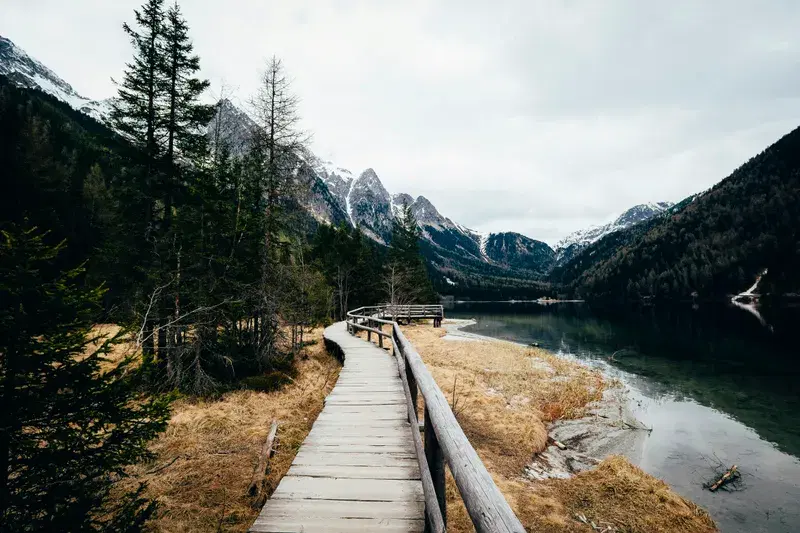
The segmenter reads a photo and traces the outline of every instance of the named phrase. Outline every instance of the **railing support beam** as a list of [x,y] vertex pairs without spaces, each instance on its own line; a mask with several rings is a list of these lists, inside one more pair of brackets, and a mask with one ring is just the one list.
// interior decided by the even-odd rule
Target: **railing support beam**
[[[424,414],[424,443],[425,453],[443,521],[446,526],[446,499],[445,476],[445,464],[443,452],[440,446],[433,427],[430,415],[426,406]],[[426,523],[426,531],[429,530]]]

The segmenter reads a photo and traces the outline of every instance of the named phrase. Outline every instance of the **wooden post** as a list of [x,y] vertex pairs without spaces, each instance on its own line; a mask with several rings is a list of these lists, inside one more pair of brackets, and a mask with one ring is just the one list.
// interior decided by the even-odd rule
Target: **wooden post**
[[384,345],[382,331],[383,324],[381,323],[377,323],[377,327],[380,332],[381,332],[378,336],[379,347],[383,349]]
[[[370,343],[371,341],[371,333],[373,333],[369,330],[367,330],[367,339]],[[372,325],[371,320],[367,318],[366,323],[367,327],[371,327]]]
[[[445,466],[443,453],[436,436],[428,410],[426,405],[424,416],[424,441],[425,453],[442,517],[446,526],[446,505],[445,482]],[[426,529],[428,529],[427,520],[426,521]]]
[[[418,413],[418,388],[416,380],[410,367],[406,363],[405,367],[407,379],[408,384],[412,403],[415,414]],[[404,357],[401,352],[398,357]]]

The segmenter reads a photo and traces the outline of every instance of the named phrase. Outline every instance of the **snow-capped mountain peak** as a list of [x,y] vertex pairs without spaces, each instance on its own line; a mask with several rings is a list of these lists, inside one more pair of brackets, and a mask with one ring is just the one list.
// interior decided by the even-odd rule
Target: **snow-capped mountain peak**
[[556,254],[556,260],[559,265],[567,262],[583,249],[612,233],[628,228],[640,222],[647,220],[664,212],[675,204],[669,202],[650,202],[637,205],[627,210],[612,221],[606,224],[593,226],[574,232],[558,242],[555,248]]
[[111,100],[92,100],[77,93],[72,86],[43,64],[30,56],[22,49],[14,44],[11,40],[0,35],[0,75],[4,75],[17,85],[27,88],[33,88],[38,89],[68,104],[73,108],[86,114],[102,122],[107,122],[111,109]]

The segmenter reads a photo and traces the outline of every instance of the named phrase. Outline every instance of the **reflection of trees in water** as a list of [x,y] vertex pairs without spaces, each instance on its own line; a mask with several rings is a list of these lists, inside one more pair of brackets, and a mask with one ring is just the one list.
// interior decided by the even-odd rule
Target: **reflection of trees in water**
[[765,439],[778,443],[781,449],[800,456],[800,402],[795,384],[800,368],[795,349],[788,335],[800,314],[800,310],[764,309],[762,318],[775,326],[775,335],[749,314],[731,306],[704,306],[695,311],[684,308],[651,307],[642,309],[608,309],[573,304],[542,307],[516,305],[503,308],[485,306],[482,310],[476,306],[464,311],[480,317],[476,332],[523,342],[538,342],[545,348],[565,351],[580,357],[608,360],[611,355],[621,349],[609,363],[622,370],[648,378],[652,383],[642,383],[644,393],[656,399],[666,394],[675,399],[688,398],[726,413],[753,428]]

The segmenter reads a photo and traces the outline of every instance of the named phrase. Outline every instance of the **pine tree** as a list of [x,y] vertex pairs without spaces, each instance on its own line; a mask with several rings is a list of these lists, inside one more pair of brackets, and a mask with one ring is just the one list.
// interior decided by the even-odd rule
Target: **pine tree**
[[162,95],[163,75],[165,68],[164,41],[164,28],[165,16],[163,6],[165,0],[147,0],[140,10],[134,10],[137,29],[124,22],[123,28],[130,38],[134,49],[134,57],[132,62],[128,64],[122,81],[118,87],[118,96],[112,111],[112,119],[116,128],[144,150],[150,163],[154,165],[160,153],[159,125],[164,121],[164,112]]
[[0,405],[5,406],[0,412],[0,531],[138,531],[154,510],[154,502],[142,498],[142,487],[122,497],[109,498],[113,485],[124,473],[123,467],[149,457],[147,443],[165,428],[169,409],[164,399],[139,399],[126,375],[129,361],[125,360],[111,370],[101,371],[100,366],[112,343],[91,334],[91,325],[104,290],[82,288],[83,268],[61,271],[56,260],[64,245],[48,246],[37,229],[23,230],[12,224],[0,234]]
[[[160,219],[155,212],[163,201],[161,162],[163,141],[160,127],[164,122],[165,113],[163,93],[165,64],[164,43],[164,0],[147,0],[140,10],[134,10],[136,28],[124,23],[123,28],[128,35],[134,48],[133,61],[127,65],[122,82],[118,84],[118,96],[114,104],[111,117],[116,129],[143,151],[144,163],[140,172],[131,173],[120,191],[124,203],[140,213],[141,221],[131,217],[124,218],[131,227],[126,233],[133,234],[131,246],[143,252],[136,264],[140,272],[142,300],[146,300],[155,288],[164,284],[156,271],[158,266],[156,257],[147,257],[154,244],[161,245]],[[144,329],[143,353],[145,366],[151,366],[155,353],[153,338],[156,324],[163,321],[157,309],[152,310],[148,308],[140,313],[147,317]]]
[[166,21],[163,28],[165,53],[163,84],[166,113],[163,126],[166,133],[166,159],[169,164],[174,164],[177,151],[185,159],[192,160],[206,155],[206,138],[203,129],[214,118],[215,106],[201,104],[199,100],[210,85],[210,81],[197,78],[196,74],[200,69],[200,58],[193,54],[193,45],[188,34],[189,28],[176,2],[166,13]]
[[394,219],[392,223],[392,239],[390,245],[384,279],[386,296],[392,305],[402,305],[416,303],[428,303],[434,300],[436,295],[426,269],[424,261],[420,252],[419,243],[421,236],[421,230],[410,206],[404,201],[401,216]]
[[[165,117],[162,126],[166,140],[164,150],[164,213],[161,228],[162,238],[165,244],[161,253],[162,286],[169,283],[169,288],[163,291],[160,314],[167,318],[159,329],[159,359],[166,363],[167,383],[172,386],[181,386],[184,379],[182,336],[185,327],[181,322],[182,287],[187,281],[182,270],[183,232],[173,229],[173,220],[188,199],[185,187],[190,180],[207,180],[203,164],[207,155],[207,143],[203,129],[213,117],[215,107],[200,103],[200,98],[211,83],[195,77],[200,68],[199,56],[193,55],[193,45],[188,34],[189,29],[177,3],[168,9],[163,26],[164,56],[161,92],[164,96]],[[205,188],[198,188],[208,194],[217,195],[216,191]]]

